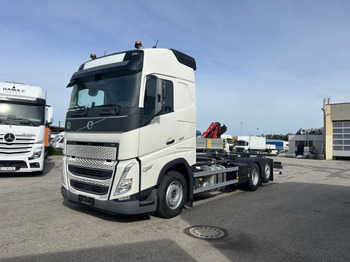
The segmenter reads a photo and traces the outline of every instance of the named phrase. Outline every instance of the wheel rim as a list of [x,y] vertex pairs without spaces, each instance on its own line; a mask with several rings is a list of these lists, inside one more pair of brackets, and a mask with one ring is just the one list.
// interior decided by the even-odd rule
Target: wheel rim
[[269,179],[271,174],[271,169],[269,164],[266,164],[265,169],[265,175],[266,179]]
[[166,193],[166,202],[167,206],[171,209],[176,209],[180,205],[183,198],[183,192],[181,183],[177,181],[173,181],[169,186]]
[[255,169],[254,169],[251,175],[252,177],[252,183],[253,185],[257,185],[259,180],[259,172]]

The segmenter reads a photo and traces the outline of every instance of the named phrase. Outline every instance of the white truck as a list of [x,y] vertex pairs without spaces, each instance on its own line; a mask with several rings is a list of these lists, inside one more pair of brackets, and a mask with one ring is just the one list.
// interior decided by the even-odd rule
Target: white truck
[[[256,157],[243,158],[226,153],[196,154],[196,97],[195,78],[196,62],[192,57],[173,49],[152,48],[138,49],[139,45],[135,45],[136,49],[108,55],[98,58],[94,55],[73,74],[67,87],[72,89],[70,104],[66,117],[64,150],[61,193],[64,198],[108,213],[131,214],[152,213],[165,218],[177,217],[185,205],[192,206],[195,194],[218,189],[231,185],[241,184],[254,192],[260,184],[273,180],[273,162],[270,158]],[[212,146],[212,142],[209,138],[206,144],[207,149]]]
[[236,150],[237,152],[252,153],[264,153],[266,150],[266,139],[265,137],[253,136],[238,136],[237,140],[235,144]]
[[223,143],[224,151],[227,152],[232,152],[234,147],[234,141],[232,136],[230,135],[226,135],[224,134],[220,136],[221,139]]
[[42,173],[44,168],[45,148],[45,141],[48,145],[49,134],[47,126],[53,121],[53,109],[46,104],[46,93],[42,88],[23,84],[6,82],[0,82],[0,172],[11,172],[15,173],[32,172]]

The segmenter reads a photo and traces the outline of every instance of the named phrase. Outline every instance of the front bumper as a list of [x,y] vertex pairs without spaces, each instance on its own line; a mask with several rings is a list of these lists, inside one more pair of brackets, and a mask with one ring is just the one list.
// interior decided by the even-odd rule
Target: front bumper
[[[89,205],[79,201],[79,195],[73,193],[69,191],[64,187],[61,187],[61,193],[64,198],[73,202],[75,202],[106,213],[119,214],[133,215],[140,214],[154,213],[156,209],[156,201],[149,202],[145,201],[141,202],[137,199],[138,200],[127,200],[123,201],[113,200],[104,200],[94,199],[93,205]],[[157,190],[153,189],[150,195],[155,200],[156,191]],[[132,196],[131,199],[135,199]]]

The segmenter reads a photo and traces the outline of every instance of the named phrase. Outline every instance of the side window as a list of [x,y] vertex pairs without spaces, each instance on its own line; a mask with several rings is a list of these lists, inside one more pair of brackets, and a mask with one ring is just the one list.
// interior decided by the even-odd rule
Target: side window
[[163,92],[163,113],[169,113],[174,111],[174,105],[173,84],[172,82],[167,80],[163,80],[162,82]]
[[[164,114],[168,113],[173,112],[174,108],[174,104],[173,83],[167,80],[162,80],[154,76],[149,76],[146,83],[146,87],[144,101],[144,114],[147,118],[152,117],[156,114]],[[161,93],[161,97],[157,94]],[[160,105],[160,107],[156,106]]]
[[156,94],[157,78],[153,76],[149,76],[146,83],[145,97],[144,100],[144,114],[146,117],[150,117],[154,115],[155,113],[155,108]]

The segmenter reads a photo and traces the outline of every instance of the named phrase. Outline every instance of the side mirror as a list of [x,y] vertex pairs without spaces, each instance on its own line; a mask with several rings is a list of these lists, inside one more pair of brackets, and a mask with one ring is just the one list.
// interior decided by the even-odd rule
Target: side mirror
[[46,106],[45,111],[45,120],[46,124],[52,124],[53,122],[53,108],[50,106]]

